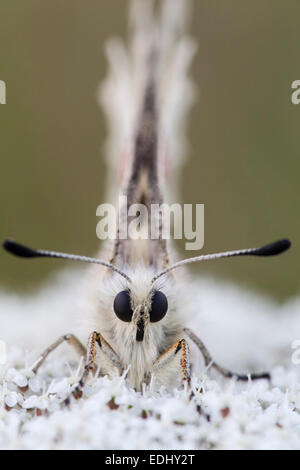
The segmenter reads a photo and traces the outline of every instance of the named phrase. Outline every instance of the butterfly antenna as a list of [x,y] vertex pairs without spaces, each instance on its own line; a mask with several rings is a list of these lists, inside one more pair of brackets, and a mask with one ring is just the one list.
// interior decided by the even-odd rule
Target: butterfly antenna
[[128,281],[131,282],[131,279],[123,272],[112,264],[103,261],[96,258],[89,257],[78,255],[57,252],[53,251],[49,251],[40,249],[33,249],[18,243],[10,239],[3,242],[3,248],[8,252],[18,257],[25,258],[37,258],[41,257],[50,258],[55,258],[71,260],[90,263],[97,264],[104,266],[112,270],[122,276]]
[[178,262],[170,266],[164,270],[160,272],[152,279],[152,283],[156,281],[160,277],[179,267],[192,263],[203,261],[219,259],[220,258],[226,258],[238,256],[261,256],[266,257],[271,256],[278,255],[284,252],[290,248],[291,242],[287,239],[282,239],[273,243],[257,248],[253,248],[237,250],[199,256],[186,259]]

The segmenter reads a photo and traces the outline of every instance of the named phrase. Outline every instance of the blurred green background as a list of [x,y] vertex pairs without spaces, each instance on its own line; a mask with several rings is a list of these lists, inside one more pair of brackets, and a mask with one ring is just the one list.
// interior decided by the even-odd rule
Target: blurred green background
[[[198,102],[191,114],[189,129],[189,160],[184,169],[182,186],[184,203],[205,203],[205,252],[254,246],[288,236],[294,241],[293,250],[278,259],[236,259],[194,266],[194,272],[207,273],[228,280],[234,280],[283,300],[299,292],[299,235],[300,107],[291,103],[291,82],[300,78],[299,48],[300,44],[300,0],[223,0],[195,0],[191,32],[200,45],[191,71],[200,91]],[[96,102],[96,91],[107,70],[104,49],[105,40],[112,35],[125,35],[128,1],[74,0],[2,0],[0,4],[0,78],[7,83],[7,105],[0,105],[0,238],[9,236],[33,246],[92,255],[100,243],[96,238],[96,208],[104,199],[105,164],[103,158],[103,145],[106,133],[104,117]],[[0,251],[0,285],[15,291],[32,291],[54,271],[71,264],[46,260],[28,262],[14,258]],[[184,252],[181,244],[181,256],[193,256],[192,252]]]

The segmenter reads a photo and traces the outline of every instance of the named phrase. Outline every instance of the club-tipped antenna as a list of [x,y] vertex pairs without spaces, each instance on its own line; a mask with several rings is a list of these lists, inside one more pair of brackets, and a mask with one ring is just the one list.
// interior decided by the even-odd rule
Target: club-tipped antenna
[[189,258],[178,262],[172,265],[160,272],[151,280],[153,284],[157,279],[173,270],[178,268],[187,264],[203,261],[213,260],[221,258],[225,258],[239,256],[262,256],[266,257],[271,256],[278,255],[284,252],[290,248],[291,242],[287,239],[282,239],[273,243],[257,248],[253,248],[230,251],[212,254],[202,255],[195,257]]
[[16,256],[23,258],[38,258],[40,257],[65,259],[96,264],[104,266],[114,271],[125,278],[127,281],[131,282],[131,279],[123,272],[118,268],[111,264],[96,258],[89,257],[78,255],[57,252],[38,249],[34,249],[30,248],[18,243],[13,240],[5,240],[3,244],[3,248],[10,253]]

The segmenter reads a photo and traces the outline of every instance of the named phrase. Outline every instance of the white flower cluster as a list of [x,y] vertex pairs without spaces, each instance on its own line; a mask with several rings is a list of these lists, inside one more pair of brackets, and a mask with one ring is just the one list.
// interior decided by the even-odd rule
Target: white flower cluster
[[[213,380],[206,375],[193,378],[194,399],[190,400],[186,391],[175,389],[171,393],[162,388],[158,391],[148,388],[139,394],[130,388],[124,377],[102,378],[91,377],[80,400],[73,399],[68,408],[63,402],[78,379],[81,366],[75,371],[66,372],[66,376],[54,380],[43,370],[35,377],[27,366],[22,371],[11,367],[2,374],[0,392],[0,448],[35,449],[238,449],[261,449],[270,448],[298,449],[300,440],[300,385],[295,372],[278,367],[273,370],[272,384],[265,381],[242,384],[217,377]],[[54,368],[58,362],[51,361]],[[21,348],[18,354],[23,355]]]

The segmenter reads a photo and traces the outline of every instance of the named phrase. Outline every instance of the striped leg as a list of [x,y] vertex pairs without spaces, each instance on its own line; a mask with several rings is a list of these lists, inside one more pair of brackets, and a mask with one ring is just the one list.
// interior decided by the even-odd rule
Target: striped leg
[[[118,368],[119,372],[123,370],[119,357],[113,349],[100,333],[94,331],[90,336],[88,342],[86,357],[86,361],[83,373],[81,378],[78,384],[75,389],[72,393],[76,399],[81,398],[82,394],[82,390],[88,378],[90,371],[95,371],[95,367],[96,347],[97,344],[104,355],[112,364]],[[70,400],[68,397],[65,401],[65,404],[69,404]]]
[[199,349],[203,356],[204,360],[206,366],[211,366],[216,370],[222,375],[227,378],[231,378],[233,377],[240,381],[248,381],[249,379],[253,380],[262,379],[271,379],[270,373],[263,372],[265,373],[252,374],[246,375],[248,374],[240,374],[232,372],[216,363],[212,358],[209,352],[202,341],[198,337],[198,336],[189,329],[184,327],[184,331],[188,336],[196,345]]
[[181,339],[177,341],[168,349],[154,362],[153,367],[153,371],[154,373],[159,370],[167,366],[174,358],[179,351],[181,354],[180,364],[181,370],[181,376],[183,384],[187,383],[188,388],[190,386],[191,376],[190,367],[189,348],[187,343],[185,339]]
[[72,346],[79,355],[85,357],[86,355],[86,349],[82,344],[77,338],[77,337],[71,334],[67,334],[62,336],[48,347],[41,355],[37,362],[32,370],[36,374],[38,370],[50,353],[63,343],[66,342]]

